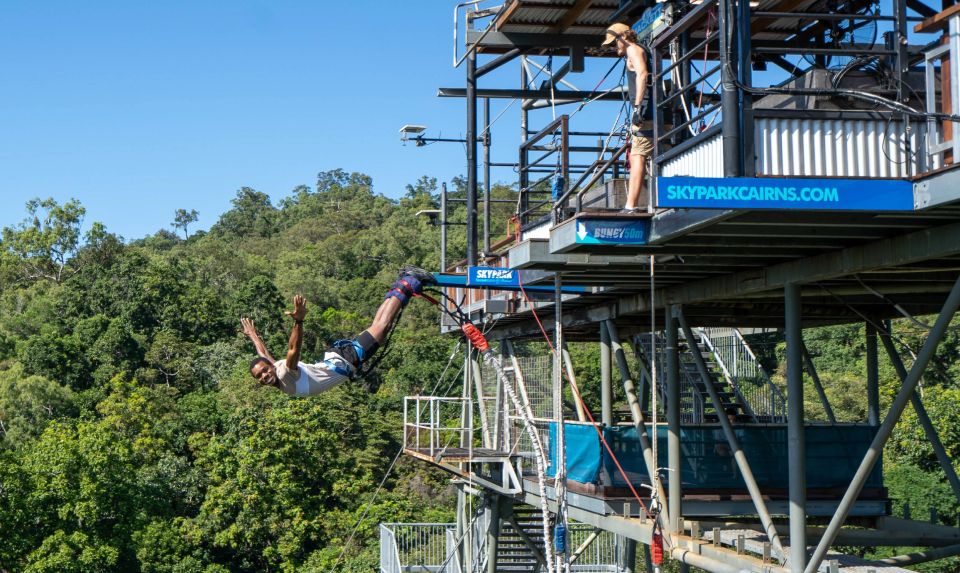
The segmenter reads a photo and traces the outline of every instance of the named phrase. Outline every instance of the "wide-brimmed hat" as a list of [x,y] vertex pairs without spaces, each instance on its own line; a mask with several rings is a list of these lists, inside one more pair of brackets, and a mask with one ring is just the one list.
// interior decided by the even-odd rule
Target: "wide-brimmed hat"
[[621,23],[614,23],[606,29],[606,36],[602,46],[606,47],[612,44],[620,37],[631,29],[628,25]]

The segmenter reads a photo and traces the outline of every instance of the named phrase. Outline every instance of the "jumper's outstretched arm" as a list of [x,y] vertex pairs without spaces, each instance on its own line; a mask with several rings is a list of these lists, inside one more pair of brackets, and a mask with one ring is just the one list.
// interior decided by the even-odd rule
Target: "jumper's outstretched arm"
[[250,338],[259,356],[268,360],[272,363],[276,361],[275,360],[257,333],[253,320],[242,316],[240,320],[243,334]]
[[303,320],[307,311],[305,298],[299,294],[294,297],[294,311],[285,311],[286,315],[292,317],[294,321],[288,344],[288,350],[285,361],[288,369],[292,372],[297,372],[301,349],[303,336]]

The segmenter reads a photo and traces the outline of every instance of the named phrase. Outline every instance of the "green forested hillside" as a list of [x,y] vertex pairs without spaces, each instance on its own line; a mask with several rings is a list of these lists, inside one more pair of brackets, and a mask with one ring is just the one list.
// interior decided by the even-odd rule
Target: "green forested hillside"
[[[145,238],[126,240],[113,235],[79,204],[37,200],[27,203],[22,224],[3,230],[0,246],[0,571],[194,573],[265,571],[374,571],[378,559],[376,529],[380,521],[451,521],[452,497],[446,477],[402,458],[383,482],[398,449],[404,394],[434,391],[456,341],[439,335],[435,310],[416,300],[405,314],[388,353],[373,376],[309,399],[291,399],[277,391],[259,387],[246,371],[254,349],[239,332],[239,316],[251,316],[275,355],[285,348],[289,325],[282,315],[295,292],[309,299],[304,359],[318,358],[330,340],[354,335],[367,325],[399,267],[408,263],[437,269],[439,231],[414,213],[434,205],[437,182],[427,177],[408,187],[407,197],[395,202],[375,193],[367,176],[336,170],[278,200],[244,187],[209,231],[190,234],[190,205],[175,215],[179,233],[164,230]],[[908,411],[884,457],[896,512],[908,501],[915,517],[925,517],[934,506],[940,520],[957,525],[957,506],[924,437]],[[808,342],[840,418],[863,419],[863,327],[852,326],[808,331]],[[941,374],[923,382],[928,407],[954,457],[960,453],[958,336],[953,334],[940,353]],[[597,401],[595,349],[574,348],[588,403]],[[883,359],[884,402],[889,403],[899,384]],[[918,347],[924,331],[902,320],[897,331]],[[783,364],[775,338],[769,339],[765,353],[773,370]],[[463,234],[451,233],[451,258],[463,252]],[[440,390],[459,391],[454,380],[457,361]],[[816,419],[818,407],[811,387],[807,410]],[[491,222],[497,231],[505,229],[505,212]],[[366,504],[384,481],[374,504]]]
[[399,202],[375,194],[367,176],[336,171],[321,173],[314,188],[301,187],[274,204],[267,195],[244,187],[209,232],[188,237],[164,231],[139,240],[124,241],[96,223],[81,235],[84,208],[75,202],[31,201],[23,224],[3,231],[0,284],[0,570],[37,572],[372,571],[377,561],[375,533],[378,521],[451,519],[446,479],[402,458],[337,566],[342,548],[399,447],[402,395],[434,387],[455,342],[439,336],[435,311],[420,303],[411,304],[374,379],[349,383],[320,397],[298,400],[258,386],[246,371],[254,349],[239,332],[239,316],[251,316],[274,353],[283,354],[290,326],[283,316],[293,293],[303,293],[309,301],[304,358],[317,358],[330,340],[355,335],[366,326],[401,264],[438,267],[438,231],[414,213],[431,205],[435,182],[424,178]]

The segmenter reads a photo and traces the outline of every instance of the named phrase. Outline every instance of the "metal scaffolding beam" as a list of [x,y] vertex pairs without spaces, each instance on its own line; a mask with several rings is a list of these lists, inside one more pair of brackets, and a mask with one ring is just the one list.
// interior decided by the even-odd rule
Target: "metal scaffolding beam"
[[831,424],[836,424],[837,422],[832,408],[809,352],[805,344],[802,344],[802,350],[804,363],[805,367],[813,382],[826,415]]
[[787,431],[789,486],[789,506],[790,542],[789,569],[794,573],[802,573],[807,560],[806,526],[806,450],[804,430],[804,412],[801,309],[800,286],[795,283],[790,283],[784,288],[785,304],[785,323],[787,366]]
[[[927,439],[930,443],[953,491],[958,500],[960,500],[960,480],[949,456],[936,430],[931,421],[920,396],[915,390],[911,396],[911,402],[915,410],[918,419]],[[889,332],[881,332],[880,337],[889,358],[896,371],[902,383],[907,377],[907,372],[903,362],[893,343]]]
[[[951,256],[960,253],[960,223],[953,223],[920,231],[770,266],[758,273],[755,269],[661,289],[656,295],[656,300],[670,304],[683,304],[741,297],[750,294],[781,289],[789,282],[814,282],[863,272],[879,268],[903,265],[936,258]],[[638,294],[619,303],[620,315],[649,311],[649,295]]]
[[[634,425],[637,431],[650,481],[652,486],[656,488],[659,499],[665,499],[664,488],[657,472],[657,464],[653,457],[652,448],[646,425],[634,384],[616,328],[613,321],[603,321],[607,329],[613,350],[620,373]],[[669,530],[670,519],[669,506],[660,512],[660,520],[665,529]]]
[[736,463],[760,518],[763,527],[775,550],[781,558],[785,557],[783,547],[775,528],[769,511],[764,500],[749,463],[729,420],[725,414],[722,402],[716,388],[710,382],[711,378],[703,357],[699,351],[696,340],[681,308],[677,307],[676,315],[685,338],[689,345],[697,368],[709,394],[724,434],[731,449]]
[[869,476],[904,409],[915,389],[925,368],[931,359],[960,303],[960,278],[958,278],[945,302],[937,319],[922,347],[896,398],[865,455],[825,532],[813,553],[804,573],[815,573],[846,519]]

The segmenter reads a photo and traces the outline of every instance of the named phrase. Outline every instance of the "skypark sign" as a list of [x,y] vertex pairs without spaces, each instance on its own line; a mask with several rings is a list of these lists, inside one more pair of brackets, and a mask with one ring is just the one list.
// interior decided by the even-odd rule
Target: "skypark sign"
[[904,180],[868,179],[761,178],[723,178],[657,177],[657,207],[724,209],[833,210],[850,211],[911,211],[914,207],[912,183]]

